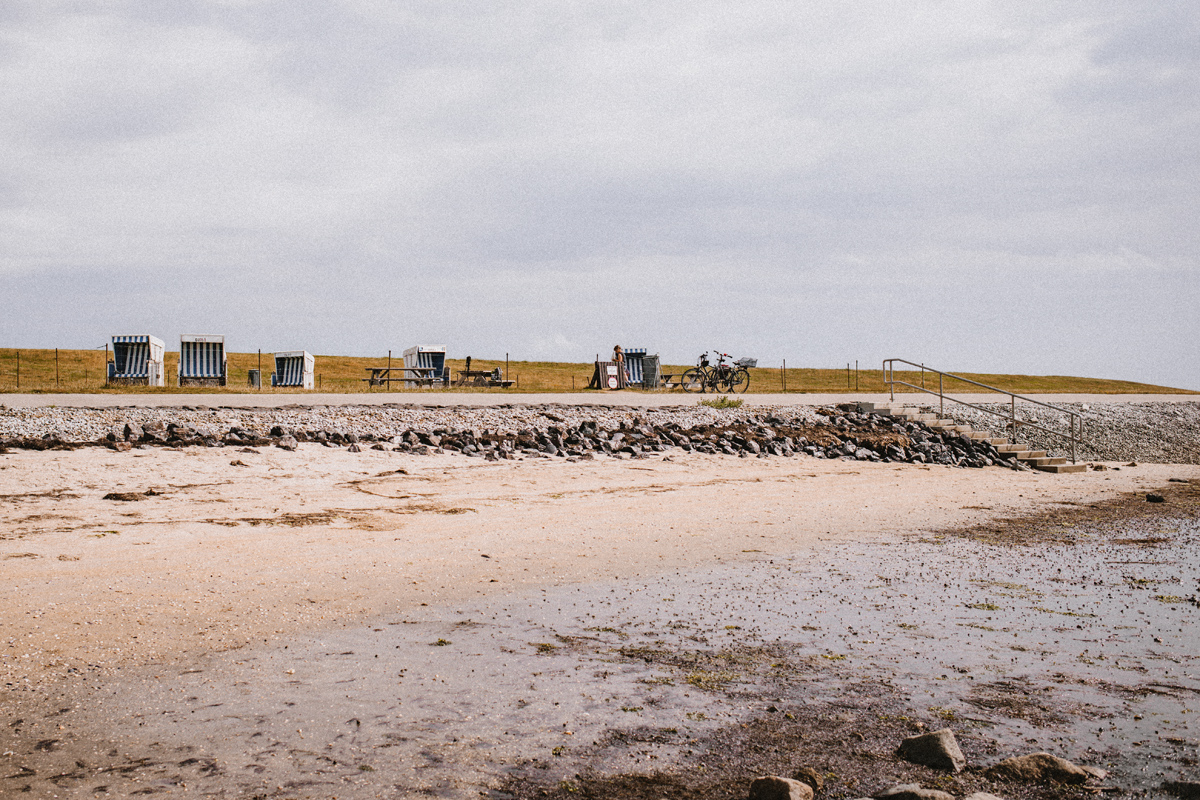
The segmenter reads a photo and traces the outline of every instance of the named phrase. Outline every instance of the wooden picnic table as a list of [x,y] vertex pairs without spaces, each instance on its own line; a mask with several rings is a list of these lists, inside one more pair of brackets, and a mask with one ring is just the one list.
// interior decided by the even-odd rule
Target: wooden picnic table
[[[362,379],[372,386],[387,385],[390,390],[392,382],[415,382],[422,386],[431,386],[440,379],[436,377],[438,369],[431,367],[370,367],[364,369],[371,373],[369,377]],[[395,377],[392,373],[398,373]]]
[[473,386],[482,387],[493,387],[507,388],[513,385],[514,381],[497,378],[498,370],[474,370],[464,369],[457,372],[457,378],[452,384],[457,387]]

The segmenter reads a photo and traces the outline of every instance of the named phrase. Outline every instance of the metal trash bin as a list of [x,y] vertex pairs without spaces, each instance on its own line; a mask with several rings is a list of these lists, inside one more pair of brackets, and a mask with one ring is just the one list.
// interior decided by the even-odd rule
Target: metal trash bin
[[261,389],[261,371],[258,369],[249,369],[247,381],[249,387],[255,389]]

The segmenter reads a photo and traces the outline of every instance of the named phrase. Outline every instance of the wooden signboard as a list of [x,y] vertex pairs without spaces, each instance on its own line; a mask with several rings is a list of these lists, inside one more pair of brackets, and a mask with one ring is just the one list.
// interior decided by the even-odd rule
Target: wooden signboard
[[625,375],[617,362],[606,362],[596,361],[594,371],[588,389],[626,389]]

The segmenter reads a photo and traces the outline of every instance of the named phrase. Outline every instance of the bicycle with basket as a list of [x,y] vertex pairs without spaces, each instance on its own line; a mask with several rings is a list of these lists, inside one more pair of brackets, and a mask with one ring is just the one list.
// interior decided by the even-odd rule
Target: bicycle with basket
[[710,362],[707,351],[700,356],[696,367],[688,369],[681,378],[680,385],[686,392],[702,393],[710,390],[725,393],[744,393],[748,388],[750,380],[748,369],[756,366],[757,359],[743,358],[726,364],[726,359],[732,359],[732,355],[713,350],[718,359],[715,365]]

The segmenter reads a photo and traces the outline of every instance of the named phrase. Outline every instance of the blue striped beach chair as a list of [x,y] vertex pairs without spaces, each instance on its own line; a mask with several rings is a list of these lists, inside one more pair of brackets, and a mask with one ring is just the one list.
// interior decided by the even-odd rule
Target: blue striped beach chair
[[165,343],[156,337],[146,335],[112,336],[113,358],[107,365],[108,383],[130,385],[165,386],[165,376],[163,366]]
[[180,342],[180,353],[178,373],[180,386],[227,386],[227,363],[223,336],[199,335],[182,335]]
[[436,383],[445,384],[447,378],[445,365],[446,347],[442,345],[420,345],[406,349],[403,353],[405,372],[405,388],[409,388]]
[[644,377],[644,369],[643,360],[647,353],[647,348],[631,348],[624,350],[624,355],[626,371],[626,385],[642,385]]
[[303,351],[275,352],[275,371],[270,378],[272,387],[314,389],[314,376],[315,360],[314,356]]

